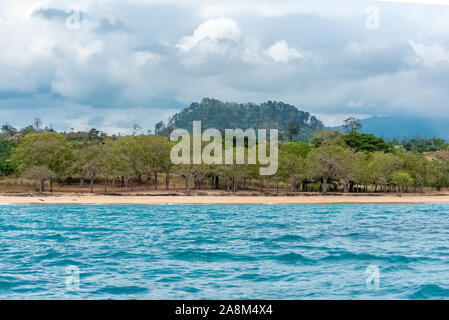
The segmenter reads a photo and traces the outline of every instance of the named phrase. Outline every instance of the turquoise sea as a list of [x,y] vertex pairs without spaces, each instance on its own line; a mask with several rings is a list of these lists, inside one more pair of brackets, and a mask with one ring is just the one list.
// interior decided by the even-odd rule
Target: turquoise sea
[[221,205],[199,206],[62,206],[0,206],[0,299],[445,299],[449,298],[449,205]]

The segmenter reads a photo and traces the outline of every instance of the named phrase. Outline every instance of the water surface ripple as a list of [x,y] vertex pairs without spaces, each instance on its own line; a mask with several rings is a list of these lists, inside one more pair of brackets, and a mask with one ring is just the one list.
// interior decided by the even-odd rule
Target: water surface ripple
[[[449,205],[221,205],[199,206],[62,206],[0,206],[0,299],[445,299],[449,298]],[[376,266],[380,272],[380,287],[376,290],[366,286],[367,266]],[[79,289],[66,286],[69,270],[79,270]]]

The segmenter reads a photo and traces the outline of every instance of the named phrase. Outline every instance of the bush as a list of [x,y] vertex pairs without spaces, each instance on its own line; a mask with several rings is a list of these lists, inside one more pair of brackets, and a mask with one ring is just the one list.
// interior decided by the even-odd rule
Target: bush
[[392,179],[392,183],[400,187],[400,188],[401,193],[405,187],[405,189],[408,187],[414,184],[414,180],[411,175],[407,172],[403,171],[397,171],[393,173]]

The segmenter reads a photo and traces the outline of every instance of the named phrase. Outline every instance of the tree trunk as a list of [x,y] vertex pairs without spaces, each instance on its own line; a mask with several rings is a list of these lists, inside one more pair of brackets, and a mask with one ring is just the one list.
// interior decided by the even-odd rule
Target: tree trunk
[[41,194],[44,190],[44,187],[45,179],[40,179],[40,187],[39,191]]
[[323,174],[322,188],[322,192],[323,196],[326,196],[327,195],[328,183],[328,176],[326,173],[324,176]]
[[146,176],[146,186],[148,191],[150,190],[150,186],[151,176],[147,175],[149,176]]
[[154,189],[157,190],[158,188],[158,172],[155,171],[154,174]]
[[94,188],[94,182],[95,178],[91,178],[90,181],[90,193],[93,193],[94,191],[93,186]]
[[219,189],[219,176],[216,176],[215,179],[215,189]]
[[190,189],[190,176],[188,175],[186,175],[186,189],[189,193]]
[[167,171],[165,181],[166,186],[166,190],[169,190],[170,176],[170,175]]
[[49,191],[52,192],[53,192],[53,180],[51,177],[50,182],[50,187]]

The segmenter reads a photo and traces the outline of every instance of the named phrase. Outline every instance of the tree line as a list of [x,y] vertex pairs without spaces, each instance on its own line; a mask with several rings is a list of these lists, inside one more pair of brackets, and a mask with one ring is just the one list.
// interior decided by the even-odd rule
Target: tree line
[[194,165],[173,165],[170,159],[170,150],[174,144],[166,136],[145,134],[130,136],[113,137],[102,135],[97,131],[86,139],[71,139],[64,135],[53,131],[37,132],[29,132],[19,141],[0,139],[0,176],[22,177],[39,181],[39,191],[53,191],[55,180],[60,183],[88,185],[92,193],[96,184],[101,184],[105,192],[115,192],[119,187],[131,191],[144,187],[148,190],[162,188],[171,189],[173,181],[181,182],[185,190],[198,189],[220,189],[229,191],[248,190],[257,190],[264,191],[268,188],[292,192],[320,192],[325,195],[329,192],[423,192],[427,189],[440,190],[449,187],[449,158],[443,150],[447,150],[447,144],[443,142],[437,152],[429,153],[408,150],[402,145],[395,145],[372,135],[359,133],[357,128],[350,127],[345,134],[338,131],[320,130],[315,132],[314,139],[309,143],[294,141],[281,141],[279,153],[279,170],[274,176],[265,177],[259,175],[260,164],[250,165]]

